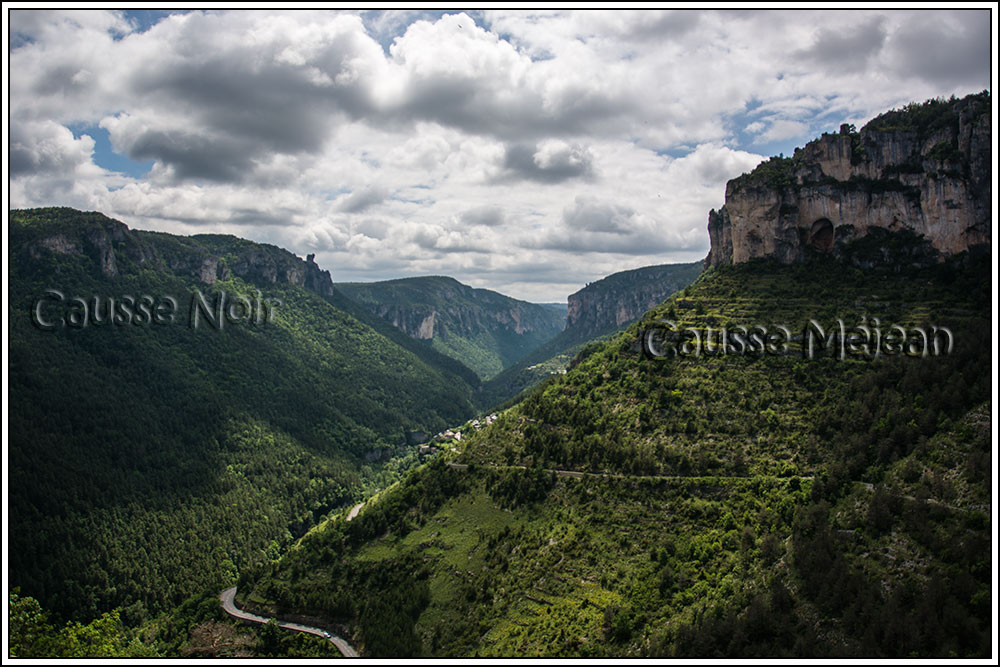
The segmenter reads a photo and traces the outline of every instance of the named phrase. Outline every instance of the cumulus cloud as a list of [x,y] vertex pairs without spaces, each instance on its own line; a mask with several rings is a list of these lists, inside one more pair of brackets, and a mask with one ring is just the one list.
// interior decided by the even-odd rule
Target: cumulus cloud
[[840,26],[836,28],[825,27],[818,30],[815,41],[807,48],[799,51],[797,55],[804,61],[827,71],[857,72],[865,68],[869,60],[881,50],[887,35],[885,16],[874,16],[855,26]]
[[990,40],[990,15],[979,11],[949,12],[934,11],[910,15],[901,24],[888,40],[889,60],[898,72],[906,76],[918,78],[935,85],[947,87],[961,84],[981,88],[988,88],[990,61],[982,55],[982,45]]
[[564,210],[563,219],[570,230],[616,234],[627,234],[631,231],[630,224],[636,213],[634,209],[625,205],[584,196],[578,196],[573,205]]
[[[756,144],[764,144],[787,139],[800,138],[805,137],[809,131],[809,126],[803,122],[785,119],[775,119],[769,123],[766,130],[760,132],[753,142]],[[756,132],[763,129],[765,124],[761,123],[755,126],[752,132]]]
[[34,122],[20,123],[11,128],[11,135],[9,143],[9,161],[11,177],[40,174],[72,175],[80,169],[91,166],[91,157],[95,142],[90,136],[84,135],[75,139],[70,129],[51,121],[43,120]]

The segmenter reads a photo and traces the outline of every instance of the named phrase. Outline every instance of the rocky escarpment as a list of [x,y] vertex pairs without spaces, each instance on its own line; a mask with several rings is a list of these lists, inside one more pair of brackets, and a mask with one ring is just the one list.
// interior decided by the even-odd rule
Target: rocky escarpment
[[[75,228],[64,229],[53,227],[52,232],[25,244],[21,249],[33,260],[40,260],[47,252],[59,255],[81,255],[90,258],[103,276],[115,278],[119,273],[117,254],[121,254],[124,259],[139,264],[144,264],[156,258],[156,251],[142,240],[132,234],[126,225],[97,213],[86,215],[86,224]],[[66,212],[78,213],[70,209],[42,209],[42,211],[50,210],[62,214]],[[16,236],[12,236],[12,249],[18,246]]]
[[641,317],[644,313],[693,281],[703,269],[702,261],[688,264],[671,264],[645,267],[638,269],[616,273],[590,284],[568,297],[567,330],[577,330],[584,339],[620,329]]
[[991,244],[991,99],[989,91],[957,100],[934,100],[881,114],[856,133],[852,126],[842,125],[839,134],[826,134],[797,150],[792,158],[775,157],[727,184],[725,206],[709,215],[711,250],[706,261],[710,266],[745,262],[754,258],[773,258],[784,263],[799,262],[815,252],[844,256],[857,241],[896,233],[914,239],[917,249],[909,249],[906,261],[921,264]]
[[[35,220],[31,225],[37,229],[16,229],[11,238],[12,250],[25,253],[34,261],[43,261],[47,255],[75,255],[89,258],[96,272],[105,278],[116,278],[123,269],[165,268],[176,275],[195,279],[207,285],[235,276],[255,285],[264,286],[285,283],[303,287],[323,296],[333,296],[334,290],[330,272],[320,269],[310,253],[304,261],[290,252],[269,244],[260,244],[226,235],[202,235],[183,237],[163,233],[132,230],[125,224],[96,212],[84,213],[66,208],[49,208],[30,211]],[[26,236],[23,244],[17,241],[22,232]]]

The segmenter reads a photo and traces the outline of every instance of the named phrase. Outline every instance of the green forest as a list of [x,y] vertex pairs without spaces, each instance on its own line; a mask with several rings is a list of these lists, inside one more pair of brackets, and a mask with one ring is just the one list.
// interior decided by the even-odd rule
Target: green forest
[[[248,282],[235,273],[248,257],[294,268],[302,262],[289,253],[230,237],[187,238],[131,231],[101,215],[65,209],[11,211],[9,330],[10,428],[9,478],[11,583],[59,619],[91,620],[116,608],[131,627],[196,595],[221,588],[245,568],[275,560],[285,547],[328,514],[388,484],[415,459],[406,446],[410,431],[435,431],[472,415],[471,386],[449,368],[433,365],[333,304],[339,296],[325,297],[290,282]],[[45,330],[32,323],[33,310],[42,298],[45,322],[73,318],[70,300],[141,299],[141,294],[179,302],[173,323],[159,324],[137,316],[126,322],[103,322]],[[188,306],[198,293],[213,305],[219,297],[275,300],[271,320],[190,327]],[[208,285],[190,275],[180,258],[214,256],[232,267],[228,277]],[[46,290],[60,290],[66,301],[45,300]],[[114,255],[115,275],[107,275],[108,251]]]

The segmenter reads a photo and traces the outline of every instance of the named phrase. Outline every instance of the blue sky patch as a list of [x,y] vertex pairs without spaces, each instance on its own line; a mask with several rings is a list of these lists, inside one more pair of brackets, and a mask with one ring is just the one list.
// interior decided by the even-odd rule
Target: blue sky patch
[[73,132],[74,138],[78,139],[84,135],[89,135],[95,142],[93,158],[95,164],[105,169],[125,174],[134,178],[139,178],[147,174],[154,164],[153,160],[138,162],[132,160],[125,156],[115,152],[112,148],[108,131],[96,125],[72,125],[68,128]]

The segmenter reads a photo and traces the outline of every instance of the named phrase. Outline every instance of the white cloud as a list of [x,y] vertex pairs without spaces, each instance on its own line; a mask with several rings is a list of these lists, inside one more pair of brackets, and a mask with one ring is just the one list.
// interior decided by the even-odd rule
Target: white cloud
[[809,130],[809,125],[803,122],[784,119],[778,119],[773,121],[767,129],[759,134],[754,143],[757,144],[762,144],[789,139],[803,138],[808,136]]

